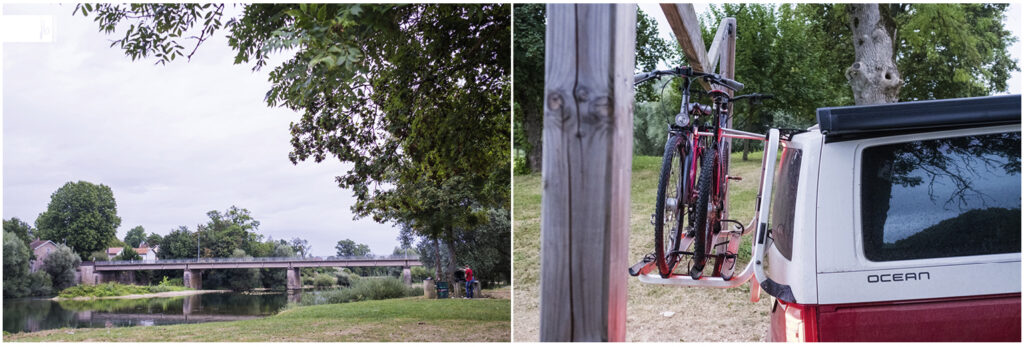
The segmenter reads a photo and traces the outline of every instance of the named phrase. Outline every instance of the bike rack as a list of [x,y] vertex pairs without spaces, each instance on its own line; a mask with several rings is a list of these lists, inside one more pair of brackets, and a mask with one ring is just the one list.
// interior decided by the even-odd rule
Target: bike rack
[[[733,232],[726,232],[719,235],[719,239],[729,239],[730,247],[734,243],[738,246],[742,236],[755,231],[752,249],[752,258],[740,273],[727,280],[721,277],[706,276],[696,280],[685,274],[676,274],[664,279],[655,269],[654,262],[635,264],[634,268],[640,265],[635,276],[643,283],[676,286],[717,288],[735,288],[753,279],[754,284],[751,288],[752,293],[751,298],[756,301],[759,279],[767,279],[772,283],[764,273],[763,265],[764,251],[766,241],[767,225],[763,221],[767,221],[769,209],[770,197],[764,198],[772,188],[774,173],[769,167],[774,165],[776,155],[774,151],[766,150],[762,160],[761,175],[759,183],[758,194],[755,203],[755,213],[753,218],[739,233]],[[766,148],[778,148],[779,142],[779,129],[770,129],[768,134],[759,134],[726,128],[722,128],[722,137],[766,141]],[[680,241],[678,249],[688,249],[693,241],[693,237],[685,237]],[[709,136],[713,133],[698,133],[699,135]]]

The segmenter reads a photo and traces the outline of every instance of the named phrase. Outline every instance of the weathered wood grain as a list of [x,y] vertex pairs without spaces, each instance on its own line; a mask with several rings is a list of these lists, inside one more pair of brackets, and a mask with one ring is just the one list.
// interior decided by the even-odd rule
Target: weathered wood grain
[[[707,59],[708,55],[701,35],[701,29],[694,9],[692,4],[670,4],[664,3],[660,5],[664,14],[678,41],[682,48],[688,64],[695,70],[699,72],[708,72],[713,71],[709,61]],[[709,84],[702,80],[699,81],[706,91],[710,88]]]
[[636,6],[623,4],[599,4],[555,5],[548,5],[548,22],[546,38],[546,71],[543,163],[542,167],[543,189],[541,224],[541,341],[622,341],[625,336],[626,277],[629,223],[629,196],[632,149],[632,110]]

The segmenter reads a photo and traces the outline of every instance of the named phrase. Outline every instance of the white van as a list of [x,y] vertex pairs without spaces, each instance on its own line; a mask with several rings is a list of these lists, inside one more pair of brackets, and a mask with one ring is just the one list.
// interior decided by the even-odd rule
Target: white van
[[[772,129],[765,153],[765,163],[773,163],[778,152],[779,166],[765,172],[761,195],[772,197],[761,202],[754,250],[755,276],[764,291],[773,296],[769,341],[1021,341],[1021,95],[1013,95],[818,109],[818,124],[804,132],[783,135]],[[781,152],[771,150],[777,144]]]

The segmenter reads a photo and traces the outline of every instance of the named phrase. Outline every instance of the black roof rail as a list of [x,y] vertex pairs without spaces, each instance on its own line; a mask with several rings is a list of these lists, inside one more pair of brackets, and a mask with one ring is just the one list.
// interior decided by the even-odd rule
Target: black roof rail
[[820,130],[828,142],[937,130],[1021,123],[1021,94],[1009,95],[933,100],[857,106],[829,107],[817,109],[817,118]]

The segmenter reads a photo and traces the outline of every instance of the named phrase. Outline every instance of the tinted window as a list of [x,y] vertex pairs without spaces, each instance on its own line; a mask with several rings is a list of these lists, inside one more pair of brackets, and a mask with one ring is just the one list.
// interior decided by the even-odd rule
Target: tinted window
[[773,187],[770,226],[772,237],[776,247],[787,260],[792,260],[792,239],[796,197],[802,153],[800,149],[785,148],[780,156],[780,165],[776,173]]
[[861,206],[865,257],[874,261],[882,261],[963,256],[1020,252],[1021,221],[1020,132],[919,141],[870,147],[864,150],[862,160]]

